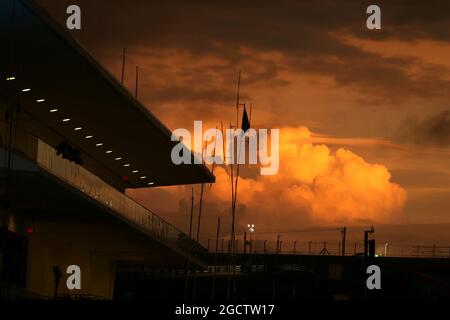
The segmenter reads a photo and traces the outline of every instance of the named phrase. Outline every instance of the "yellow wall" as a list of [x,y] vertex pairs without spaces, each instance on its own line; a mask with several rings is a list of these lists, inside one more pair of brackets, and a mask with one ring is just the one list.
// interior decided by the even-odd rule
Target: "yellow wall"
[[[53,297],[54,287],[53,265],[59,265],[63,273],[59,286],[58,293],[92,294],[111,299],[113,294],[116,261],[143,261],[147,263],[168,264],[173,256],[168,250],[130,228],[118,224],[114,225],[98,224],[85,224],[69,222],[34,222],[34,231],[29,237],[27,279],[27,290],[46,296]],[[81,290],[68,290],[66,286],[66,268],[70,265],[78,265],[81,269]]]

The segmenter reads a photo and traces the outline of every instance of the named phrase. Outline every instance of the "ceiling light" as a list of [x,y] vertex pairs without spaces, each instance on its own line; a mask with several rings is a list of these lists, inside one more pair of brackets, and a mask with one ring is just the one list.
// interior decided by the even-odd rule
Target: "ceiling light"
[[30,88],[26,88],[21,90],[23,91],[21,92],[28,92],[32,90]]
[[129,165],[131,164],[125,164],[122,166],[127,167],[131,166]]
[[116,157],[115,160],[118,161],[122,159],[121,157]]
[[104,152],[108,154],[112,153],[112,150],[108,150],[106,151]]
[[96,146],[102,146],[104,144],[102,143],[97,143]]
[[46,100],[44,99],[37,99],[36,102],[39,103],[43,102]]
[[133,170],[132,173],[138,173],[140,171],[138,170]]
[[67,122],[71,120],[70,118],[66,118],[61,121],[63,122]]
[[155,183],[153,182],[149,182],[148,185],[153,185]]
[[94,137],[92,135],[88,135],[84,137],[87,139],[90,139]]
[[76,131],[82,130],[82,127],[77,127],[73,129]]
[[56,108],[48,110],[52,113],[56,112],[59,110]]
[[6,79],[7,81],[11,81],[17,79],[13,76],[11,77],[7,77]]
[[148,177],[144,176],[141,176],[140,179],[146,179]]

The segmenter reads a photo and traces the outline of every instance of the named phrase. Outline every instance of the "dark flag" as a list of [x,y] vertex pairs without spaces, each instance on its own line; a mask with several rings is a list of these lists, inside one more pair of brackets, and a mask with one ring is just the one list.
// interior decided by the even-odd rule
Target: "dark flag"
[[243,114],[241,127],[244,132],[245,133],[249,128],[250,130],[250,124],[245,107],[244,105],[244,110]]

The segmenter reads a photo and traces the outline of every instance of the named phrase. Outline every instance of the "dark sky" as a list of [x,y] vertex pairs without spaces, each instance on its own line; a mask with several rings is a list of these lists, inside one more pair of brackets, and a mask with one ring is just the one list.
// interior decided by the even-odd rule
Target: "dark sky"
[[[354,1],[175,1],[38,0],[58,21],[65,25],[67,5],[78,4],[82,11],[82,31],[70,31],[111,73],[120,78],[122,49],[127,48],[126,86],[134,92],[135,65],[140,67],[139,99],[171,129],[180,127],[191,128],[194,120],[203,120],[205,127],[214,128],[222,121],[227,124],[234,119],[235,88],[238,69],[242,69],[242,101],[254,104],[252,125],[257,128],[281,128],[281,173],[272,177],[255,176],[250,168],[244,168],[239,198],[240,223],[253,222],[263,226],[281,229],[293,225],[328,225],[384,223],[450,223],[450,1],[377,1],[382,11],[382,30],[371,31],[366,28],[366,8],[372,2]],[[190,187],[132,191],[133,196],[185,227],[185,216],[189,201]],[[229,178],[224,168],[217,168],[217,185],[208,190],[205,199],[206,230],[212,229],[218,215],[229,217]]]

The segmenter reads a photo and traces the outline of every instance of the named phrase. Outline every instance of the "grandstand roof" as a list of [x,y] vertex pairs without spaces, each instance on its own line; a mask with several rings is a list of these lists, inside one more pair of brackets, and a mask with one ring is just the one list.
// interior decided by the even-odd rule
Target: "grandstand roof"
[[[79,150],[86,169],[104,178],[123,181],[124,187],[138,187],[161,186],[209,182],[214,182],[214,177],[204,165],[174,165],[170,158],[171,150],[175,143],[170,140],[171,132],[144,106],[136,99],[78,43],[72,38],[68,32],[56,24],[48,14],[31,1],[0,1],[0,38],[3,44],[0,53],[0,93],[20,105],[20,127],[24,127],[55,148],[62,140],[67,141]],[[15,3],[13,11],[11,3]]]

